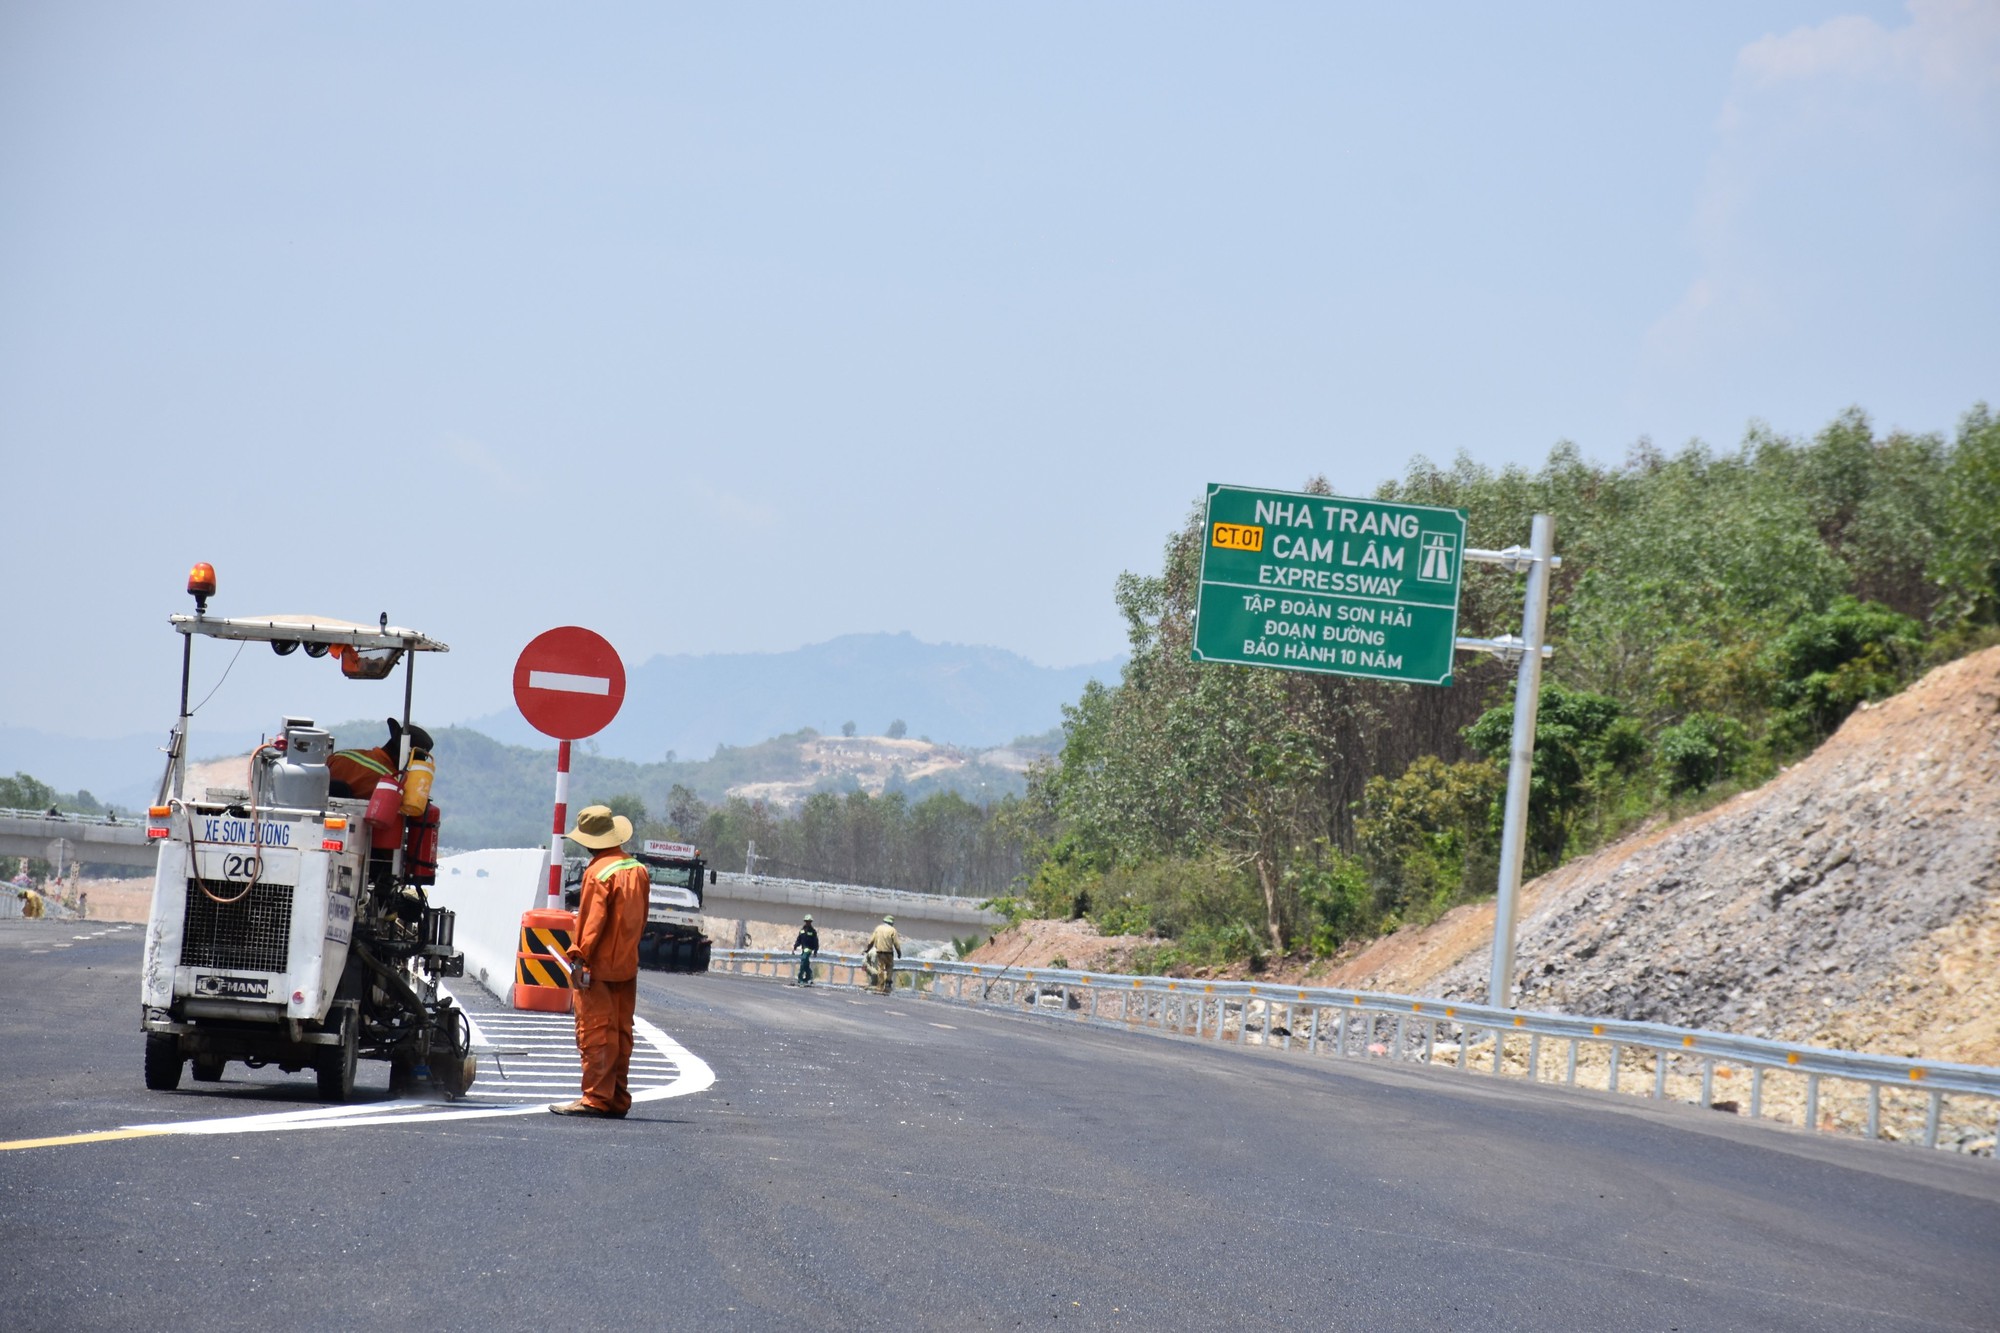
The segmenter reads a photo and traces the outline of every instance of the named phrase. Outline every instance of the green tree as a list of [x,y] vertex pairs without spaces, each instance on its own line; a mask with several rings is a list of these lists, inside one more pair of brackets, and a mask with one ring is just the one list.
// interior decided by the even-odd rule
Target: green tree
[[2000,622],[2000,509],[2000,422],[1982,402],[1963,418],[1942,485],[1940,533],[1929,573],[1943,591],[1942,613],[1951,618],[1961,618],[1988,625]]
[[[1542,686],[1536,720],[1533,772],[1530,785],[1528,847],[1532,864],[1539,870],[1557,864],[1565,851],[1578,819],[1593,802],[1605,798],[1617,778],[1630,772],[1644,756],[1645,745],[1639,729],[1616,699],[1547,682]],[[1487,711],[1467,731],[1467,739],[1476,750],[1497,761],[1510,755],[1514,707],[1511,702]]]
[[17,772],[12,778],[0,777],[0,808],[40,812],[45,811],[55,804],[57,794],[52,787],[23,772]]
[[890,723],[885,734],[889,739],[903,739],[907,734],[907,725],[903,719],[897,718]]
[[1505,786],[1504,773],[1493,763],[1485,760],[1447,764],[1433,756],[1421,756],[1396,778],[1375,777],[1368,783],[1359,830],[1360,854],[1371,878],[1376,911],[1399,920],[1429,918],[1453,901],[1491,891],[1497,875],[1497,837],[1492,814]]
[[697,837],[710,813],[710,806],[691,788],[677,782],[670,786],[665,804],[666,822],[670,839],[686,841]]
[[1313,854],[1299,859],[1290,867],[1296,890],[1306,917],[1309,949],[1317,957],[1330,957],[1341,945],[1373,928],[1378,921],[1370,875],[1360,858],[1343,853],[1322,841],[1311,850]]
[[1704,790],[1711,785],[1735,774],[1751,750],[1747,729],[1734,718],[1710,712],[1695,712],[1677,725],[1662,730],[1655,743],[1655,759],[1662,791],[1670,797]]
[[1775,714],[1771,727],[1772,740],[1781,748],[1810,745],[1830,734],[1860,702],[1886,697],[1902,687],[1913,670],[1922,646],[1922,625],[1879,605],[1842,597],[1823,613],[1803,616],[1774,639],[1766,654]]

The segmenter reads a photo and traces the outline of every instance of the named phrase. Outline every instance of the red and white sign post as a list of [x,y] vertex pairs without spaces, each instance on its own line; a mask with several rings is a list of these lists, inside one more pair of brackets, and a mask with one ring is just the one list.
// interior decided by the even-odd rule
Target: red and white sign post
[[539,731],[559,740],[547,906],[560,910],[563,843],[567,815],[570,742],[598,733],[618,714],[625,692],[625,671],[614,646],[595,632],[574,625],[548,630],[530,642],[517,660],[513,680],[514,697],[524,718]]

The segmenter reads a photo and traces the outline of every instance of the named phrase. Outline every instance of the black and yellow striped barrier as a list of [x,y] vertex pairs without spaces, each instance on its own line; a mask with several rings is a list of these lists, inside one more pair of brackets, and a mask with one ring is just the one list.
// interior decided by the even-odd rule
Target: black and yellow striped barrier
[[513,1003],[514,1009],[547,1012],[568,1012],[571,1008],[571,983],[567,955],[575,927],[575,913],[566,910],[534,909],[523,914],[517,951]]

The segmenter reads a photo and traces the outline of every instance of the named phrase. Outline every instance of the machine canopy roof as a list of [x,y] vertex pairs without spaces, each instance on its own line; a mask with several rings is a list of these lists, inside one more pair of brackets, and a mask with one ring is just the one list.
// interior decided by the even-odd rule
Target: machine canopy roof
[[370,625],[319,616],[294,614],[233,618],[177,614],[170,617],[170,623],[182,635],[197,634],[222,639],[347,645],[363,649],[396,649],[437,652],[449,651],[448,646],[407,627]]

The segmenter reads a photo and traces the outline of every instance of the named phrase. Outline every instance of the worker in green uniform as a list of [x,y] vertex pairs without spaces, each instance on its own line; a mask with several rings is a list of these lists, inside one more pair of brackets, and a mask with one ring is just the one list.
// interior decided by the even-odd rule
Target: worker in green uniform
[[819,935],[814,925],[812,915],[804,914],[803,922],[794,942],[794,948],[799,954],[797,984],[810,987],[813,983],[813,957],[820,947]]
[[894,915],[887,915],[874,930],[870,937],[867,948],[868,961],[867,968],[874,989],[885,995],[892,992],[894,985],[894,961],[901,952],[900,937],[894,926]]

